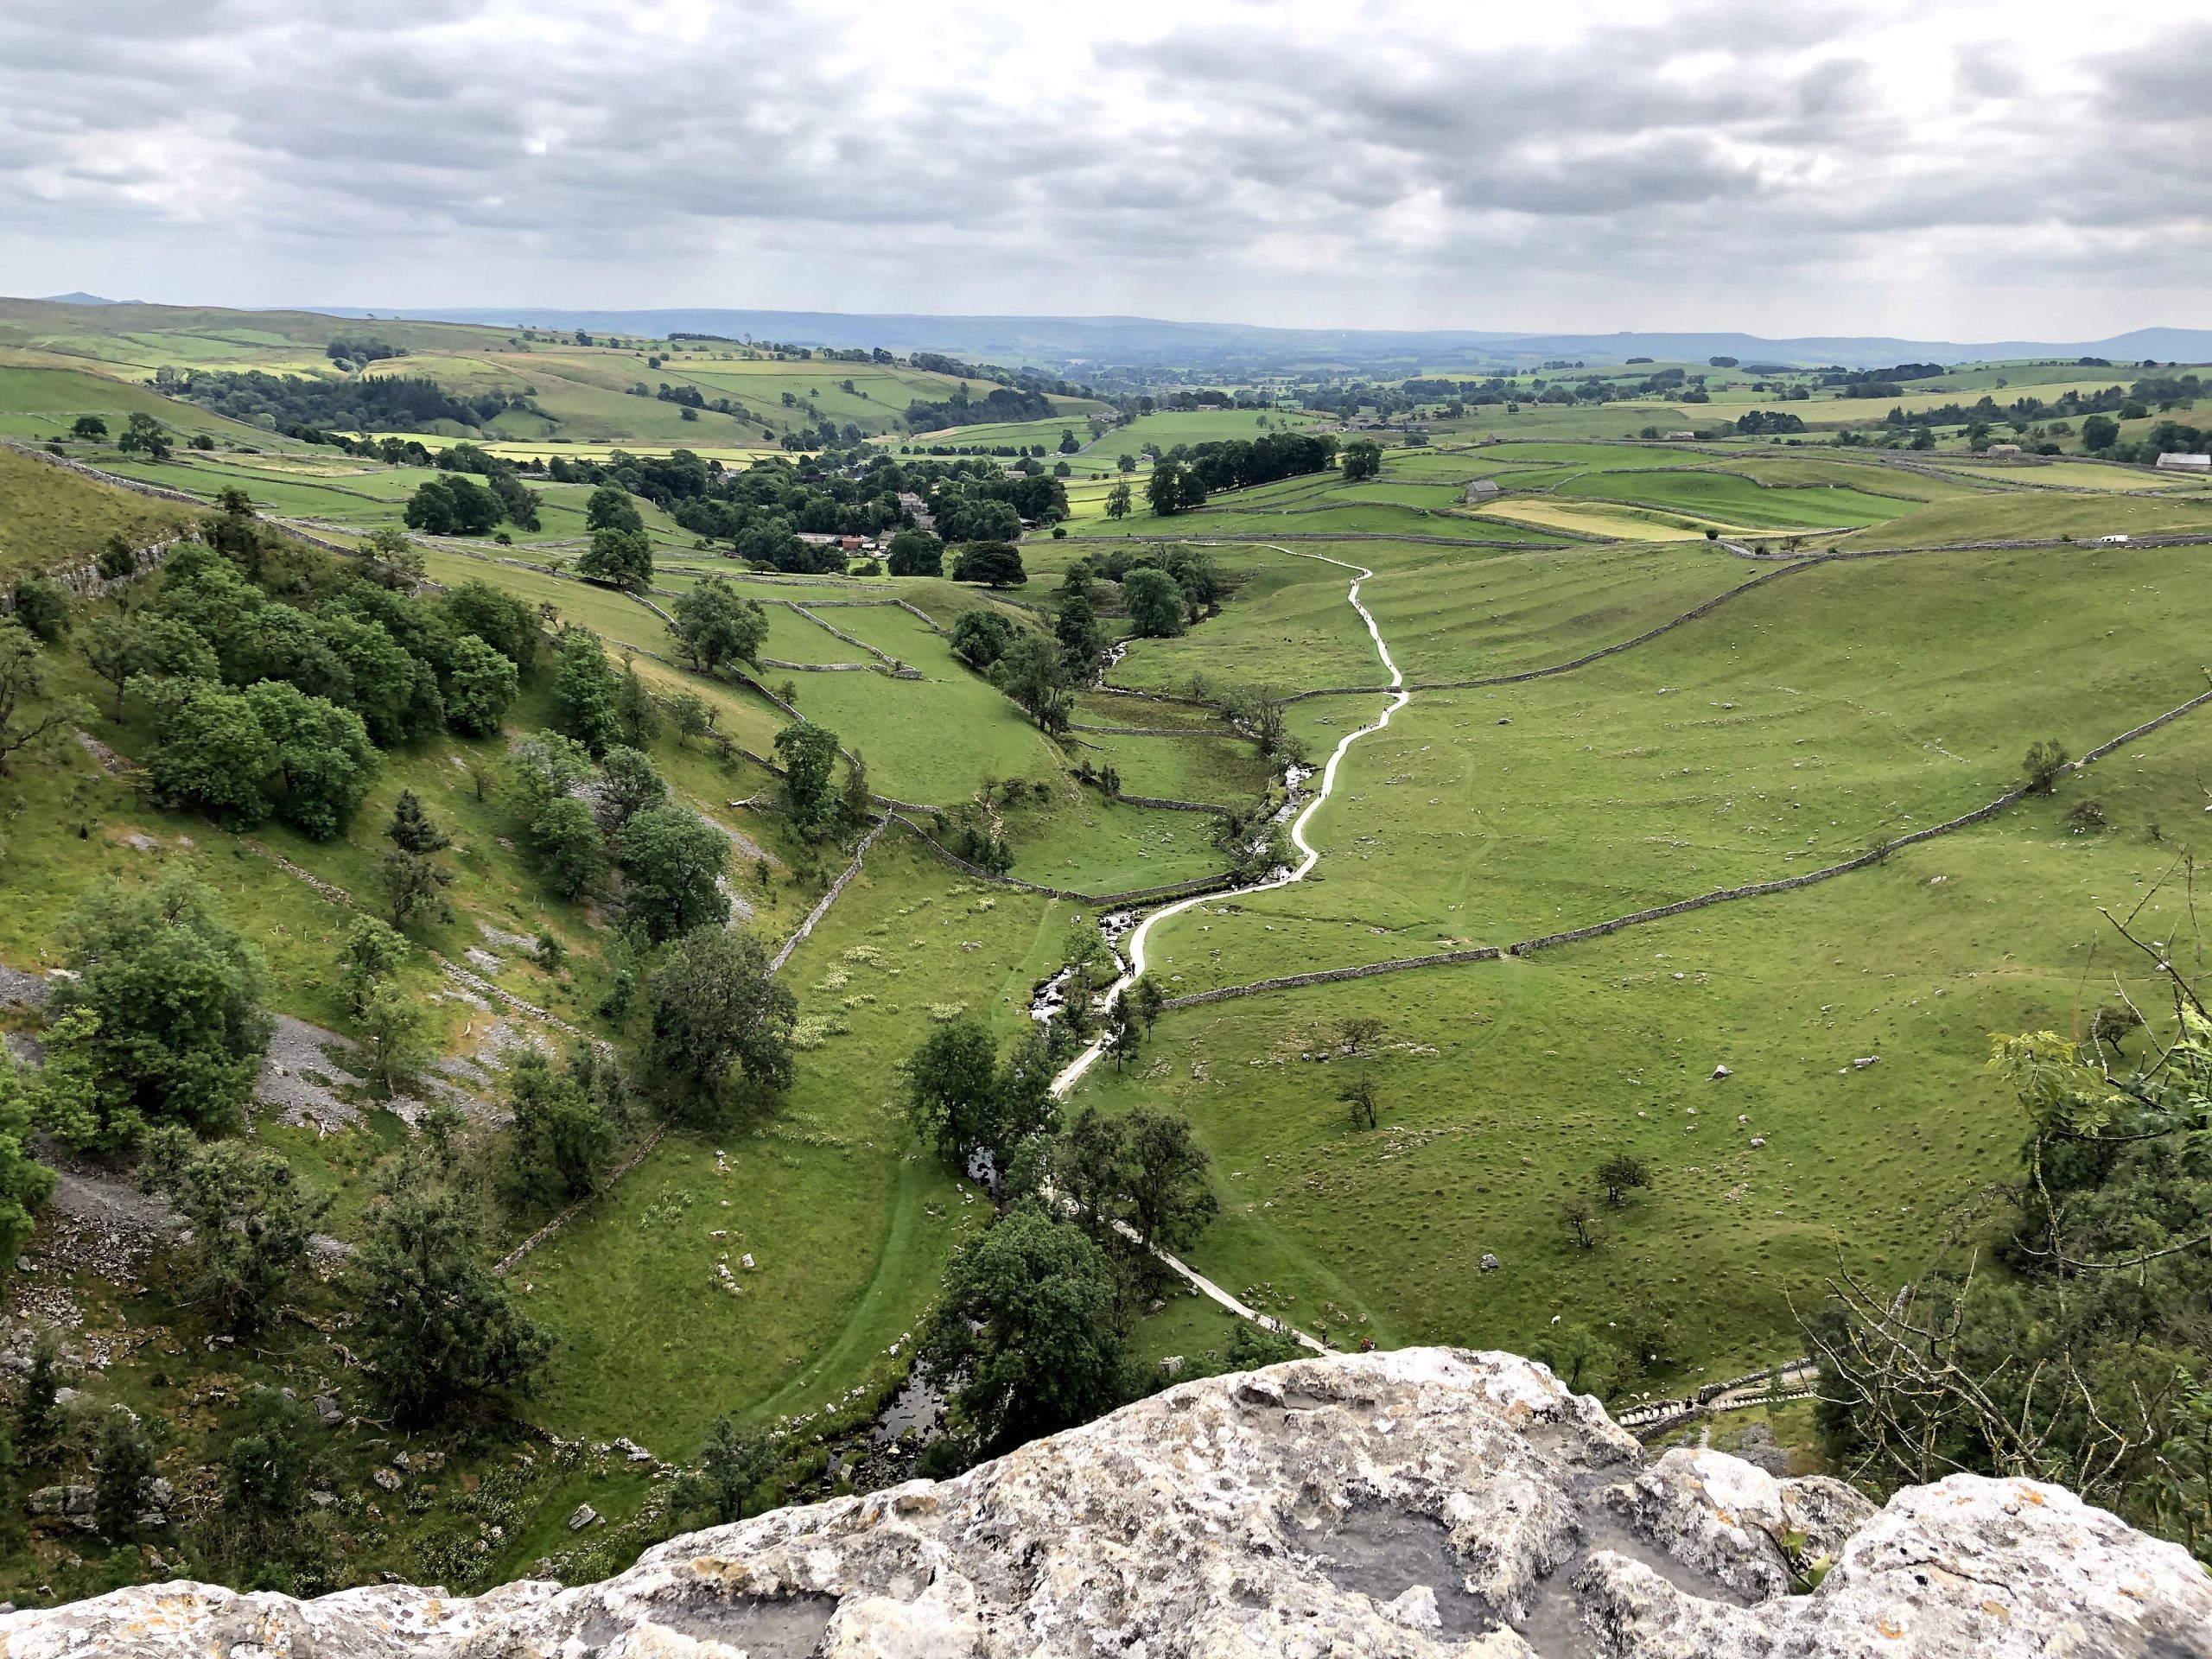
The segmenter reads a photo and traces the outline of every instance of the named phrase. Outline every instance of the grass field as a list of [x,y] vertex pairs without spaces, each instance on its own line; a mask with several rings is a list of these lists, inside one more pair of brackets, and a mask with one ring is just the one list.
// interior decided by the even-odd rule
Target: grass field
[[[558,1433],[601,1438],[626,1432],[666,1456],[683,1456],[722,1411],[760,1421],[815,1413],[896,1368],[888,1349],[912,1338],[955,1238],[979,1221],[980,1206],[912,1143],[896,1103],[890,1075],[928,1028],[931,1007],[964,1006],[1011,1037],[1025,1017],[1030,986],[1058,963],[1066,906],[1017,893],[974,889],[903,836],[885,836],[824,924],[785,968],[804,1016],[835,1030],[799,1055],[798,1084],[772,1116],[717,1135],[671,1135],[613,1196],[527,1264],[531,1309],[562,1333],[554,1383],[532,1414]],[[725,1289],[715,1268],[726,1261],[741,1288]]]
[[[1239,918],[1176,918],[1154,935],[1191,990],[1322,966],[1525,938],[1748,881],[1799,873],[1984,803],[2018,781],[2020,753],[2033,737],[2054,734],[2076,753],[2202,690],[2193,641],[2212,620],[2212,589],[2198,593],[2202,550],[2086,549],[2068,552],[1933,556],[1808,569],[1758,588],[1694,624],[1568,676],[1510,686],[1423,695],[1343,763],[1340,792],[1308,830],[1323,855],[1322,880],[1250,898]],[[1355,720],[1357,708],[1297,704],[1300,720]],[[1847,605],[1855,626],[1839,634],[1825,620]],[[1587,826],[1601,824],[1603,857],[1592,857]],[[1208,929],[1201,959],[1191,960],[1198,925]]]
[[1962,477],[2026,487],[2046,486],[2101,491],[2170,490],[2202,491],[2208,487],[2205,480],[2177,473],[2156,474],[2126,467],[2081,461],[2058,461],[2037,464],[1978,466],[1953,462],[1944,462],[1944,469]]
[[1858,531],[1840,541],[1840,547],[1926,546],[1960,542],[2070,537],[2081,541],[2111,534],[2157,535],[2212,531],[2212,499],[2170,499],[2119,496],[2066,495],[2055,492],[2014,492],[1999,495],[1939,502],[1891,522]]
[[1649,470],[1624,474],[1588,472],[1558,486],[1562,496],[1609,499],[1694,513],[1712,521],[1749,529],[1859,526],[1885,522],[1913,510],[1913,503],[1861,493],[1840,484],[1813,487],[1764,486],[1751,480],[1722,472]]
[[94,481],[0,446],[0,581],[10,582],[22,575],[83,563],[95,557],[111,536],[120,535],[136,549],[174,535],[194,522],[194,514],[183,506],[102,487]]

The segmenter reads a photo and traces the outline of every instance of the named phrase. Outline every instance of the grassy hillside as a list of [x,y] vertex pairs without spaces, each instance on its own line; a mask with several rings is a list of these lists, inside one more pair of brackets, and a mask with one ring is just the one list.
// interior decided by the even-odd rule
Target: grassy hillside
[[59,569],[94,560],[111,537],[119,536],[135,550],[168,537],[188,525],[194,516],[188,508],[107,487],[4,446],[0,446],[0,582],[10,582],[22,575]]

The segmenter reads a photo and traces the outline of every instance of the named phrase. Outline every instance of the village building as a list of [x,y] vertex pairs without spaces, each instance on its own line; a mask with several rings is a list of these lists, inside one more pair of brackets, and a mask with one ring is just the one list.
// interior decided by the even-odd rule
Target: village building
[[1983,453],[1987,459],[2017,459],[2023,454],[2022,447],[2015,443],[1998,443],[1990,445]]
[[2212,454],[2184,452],[2165,452],[2158,455],[2155,465],[2160,469],[2198,472],[2212,472]]
[[1466,486],[1463,494],[1463,504],[1474,505],[1495,499],[1501,494],[1500,486],[1493,480],[1484,479],[1471,481]]

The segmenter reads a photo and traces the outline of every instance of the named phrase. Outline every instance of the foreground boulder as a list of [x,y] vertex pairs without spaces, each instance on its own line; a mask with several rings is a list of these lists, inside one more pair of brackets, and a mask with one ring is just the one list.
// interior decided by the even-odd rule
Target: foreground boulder
[[[964,1476],[787,1510],[671,1541],[615,1580],[576,1589],[525,1581],[467,1600],[407,1586],[358,1589],[308,1602],[178,1583],[0,1618],[0,1659],[84,1655],[483,1659],[1024,1659],[1069,1655],[1523,1659],[1884,1656],[2212,1655],[2212,1581],[2186,1554],[2047,1484],[1962,1476],[1902,1493],[1883,1511],[1827,1478],[1780,1479],[1738,1459],[1681,1449],[1652,1459],[1589,1398],[1571,1395],[1545,1368],[1509,1355],[1429,1349],[1319,1358],[1181,1385],[1088,1427],[1028,1446]],[[1834,1563],[1811,1594],[1792,1593],[1821,1557]]]

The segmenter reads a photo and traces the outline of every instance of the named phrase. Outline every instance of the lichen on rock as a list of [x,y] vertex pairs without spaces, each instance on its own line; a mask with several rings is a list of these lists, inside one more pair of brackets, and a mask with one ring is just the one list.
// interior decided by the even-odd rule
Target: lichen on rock
[[[1828,1656],[2212,1654],[2212,1582],[2186,1554],[2047,1484],[1962,1475],[1901,1493],[1880,1511],[1834,1480],[1781,1478],[1720,1452],[1678,1450],[1652,1459],[1588,1397],[1573,1395],[1542,1366],[1502,1353],[1419,1349],[1311,1359],[1179,1385],[1090,1425],[1032,1444],[960,1478],[794,1508],[668,1541],[614,1580],[574,1588],[524,1581],[469,1600],[405,1585],[359,1589],[309,1601],[171,1583],[0,1618],[0,1656],[29,1659],[96,1653],[167,1659],[214,1654],[387,1659],[1044,1659],[1105,1655],[1493,1659],[1804,1658]],[[1795,1593],[1815,1555],[1833,1562],[1811,1593]]]

